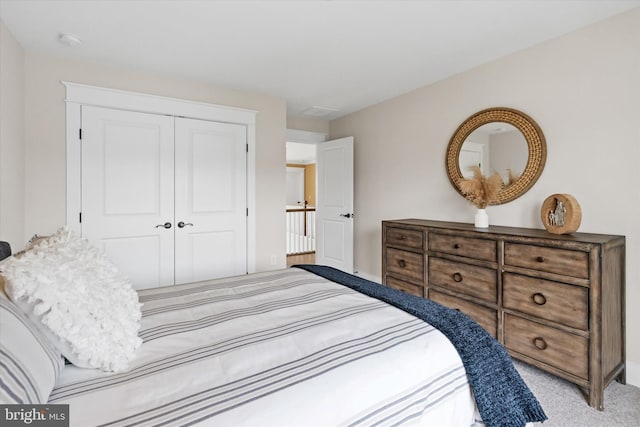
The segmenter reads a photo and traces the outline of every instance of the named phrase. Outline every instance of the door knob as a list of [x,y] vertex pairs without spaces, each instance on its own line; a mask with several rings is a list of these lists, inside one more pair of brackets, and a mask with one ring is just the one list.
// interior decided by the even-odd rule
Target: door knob
[[350,213],[345,213],[347,214],[340,214],[341,217],[349,218],[354,217],[354,215]]
[[164,224],[160,224],[155,226],[155,228],[159,228],[162,227],[166,229],[170,229],[172,226],[173,225],[169,222],[165,222]]
[[193,224],[191,223],[186,223],[182,221],[181,221],[176,225],[180,228],[183,228],[187,226],[193,226]]

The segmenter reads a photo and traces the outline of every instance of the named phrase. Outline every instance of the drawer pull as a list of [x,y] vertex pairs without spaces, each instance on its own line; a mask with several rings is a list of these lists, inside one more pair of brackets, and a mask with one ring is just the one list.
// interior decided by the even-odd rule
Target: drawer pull
[[459,249],[460,247],[461,246],[457,243],[453,245],[454,249]]
[[405,260],[402,259],[398,261],[399,266],[403,268],[406,267],[406,263]]
[[400,240],[406,240],[406,236],[405,235],[401,235],[400,238]]
[[545,304],[547,301],[545,296],[541,293],[537,293],[533,294],[532,298],[535,304],[540,305],[540,306]]
[[536,258],[537,262],[542,263],[545,261],[545,258],[541,256],[539,256]]
[[464,279],[463,278],[461,274],[457,272],[452,275],[454,281],[459,283],[460,282]]
[[537,349],[544,350],[547,348],[547,344],[543,338],[541,337],[536,337],[535,339],[534,337],[533,343]]

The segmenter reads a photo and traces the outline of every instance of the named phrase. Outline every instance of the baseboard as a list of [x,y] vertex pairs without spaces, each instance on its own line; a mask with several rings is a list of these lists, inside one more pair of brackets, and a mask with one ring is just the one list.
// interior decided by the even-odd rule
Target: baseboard
[[355,275],[363,278],[377,283],[381,283],[381,277],[379,276],[370,275],[366,273],[357,271],[353,274]]
[[627,361],[626,364],[626,383],[633,386],[640,387],[640,363],[631,362]]

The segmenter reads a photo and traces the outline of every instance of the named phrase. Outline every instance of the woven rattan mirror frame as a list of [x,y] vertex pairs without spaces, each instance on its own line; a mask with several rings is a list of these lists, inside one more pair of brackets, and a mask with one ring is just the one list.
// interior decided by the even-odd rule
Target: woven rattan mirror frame
[[470,134],[479,127],[488,123],[497,122],[503,122],[513,125],[523,134],[528,146],[528,158],[524,171],[516,181],[502,190],[498,195],[498,200],[491,205],[501,204],[511,201],[521,196],[532,187],[542,173],[546,160],[546,142],[541,129],[533,119],[523,112],[509,108],[498,107],[486,109],[472,115],[459,126],[451,138],[446,153],[446,168],[449,179],[454,188],[462,195],[459,184],[463,178],[459,165],[459,157],[462,145]]

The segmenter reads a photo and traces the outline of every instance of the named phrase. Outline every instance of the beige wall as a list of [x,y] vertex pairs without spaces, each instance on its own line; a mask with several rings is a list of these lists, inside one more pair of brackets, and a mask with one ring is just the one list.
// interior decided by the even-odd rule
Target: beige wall
[[489,162],[490,172],[498,172],[503,178],[504,182],[508,182],[509,173],[507,169],[511,169],[511,173],[517,177],[522,174],[526,166],[528,158],[528,149],[526,140],[521,132],[516,130],[508,132],[491,135],[489,144],[490,148]]
[[316,206],[316,180],[317,172],[316,163],[305,165],[305,199],[310,206]]
[[0,20],[0,240],[9,241],[14,251],[21,249],[25,243],[24,236],[24,201],[25,179],[24,121],[24,99],[25,85],[24,78],[25,60],[24,51]]
[[530,115],[541,127],[546,137],[548,152],[546,167],[539,180],[527,194],[508,204],[490,207],[488,211],[491,224],[542,228],[538,212],[545,198],[554,193],[571,193],[581,204],[583,216],[580,231],[627,235],[627,355],[630,366],[628,381],[640,386],[640,310],[636,310],[640,297],[640,180],[640,8],[627,13],[512,55],[331,122],[330,138],[353,135],[355,140],[355,267],[364,275],[379,278],[381,273],[381,220],[412,217],[467,222],[473,222],[474,208],[452,188],[446,176],[444,159],[447,143],[459,124],[473,113],[487,107],[500,106],[516,108]]
[[[50,233],[65,222],[65,90],[61,80],[80,83],[258,110],[256,128],[256,220],[257,230],[256,267],[258,271],[286,266],[285,219],[281,209],[285,204],[285,168],[286,104],[284,99],[221,88],[202,83],[84,62],[76,62],[27,52],[25,59],[26,81],[26,121],[29,125],[25,129],[26,150],[25,235]],[[277,255],[277,265],[270,265],[271,255]]]
[[327,120],[312,118],[297,117],[289,116],[287,119],[287,128],[290,129],[302,130],[306,131],[323,133],[329,135],[329,121]]

